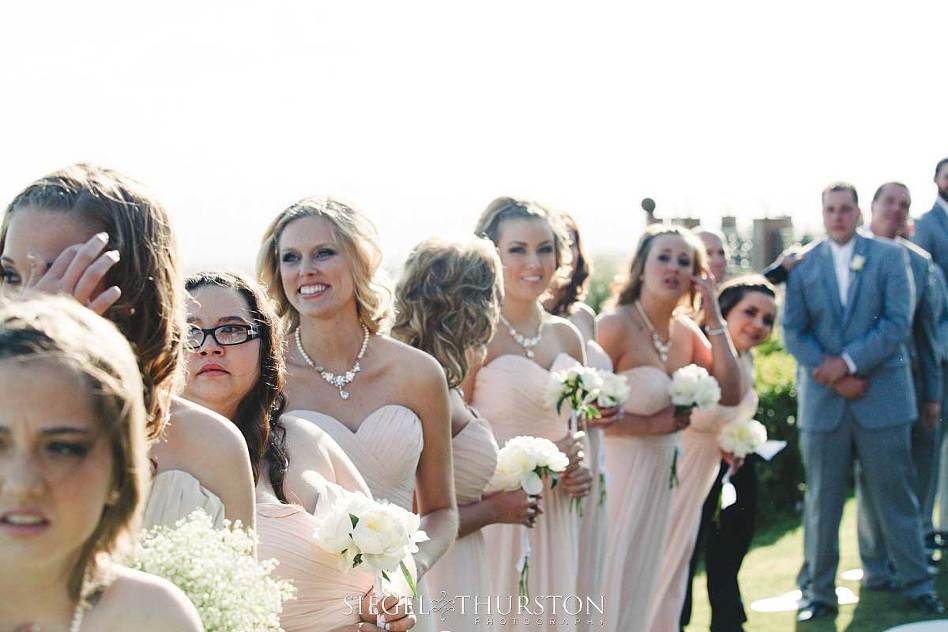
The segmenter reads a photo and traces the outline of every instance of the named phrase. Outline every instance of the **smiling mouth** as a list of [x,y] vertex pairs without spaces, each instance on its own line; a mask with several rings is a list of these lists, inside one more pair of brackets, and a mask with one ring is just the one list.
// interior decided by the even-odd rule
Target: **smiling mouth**
[[30,512],[10,512],[0,516],[0,529],[13,535],[33,535],[46,529],[50,524],[49,520],[41,515]]
[[309,284],[301,286],[298,293],[305,298],[310,298],[321,295],[327,291],[331,287],[325,284],[315,283],[317,284]]
[[542,276],[537,275],[533,276],[527,276],[521,277],[521,280],[528,283],[538,283],[542,281]]

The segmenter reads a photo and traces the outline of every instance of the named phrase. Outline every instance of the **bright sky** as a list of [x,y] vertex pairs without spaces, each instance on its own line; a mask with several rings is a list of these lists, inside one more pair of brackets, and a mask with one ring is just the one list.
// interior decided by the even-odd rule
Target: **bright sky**
[[90,160],[128,172],[156,190],[173,215],[187,267],[251,267],[262,229],[277,212],[306,194],[333,194],[356,204],[377,221],[388,260],[397,261],[425,236],[469,232],[480,210],[498,194],[524,196],[574,213],[593,252],[629,252],[644,221],[638,202],[646,195],[657,199],[659,216],[694,215],[716,226],[721,214],[736,214],[745,225],[757,216],[791,214],[798,225],[818,226],[820,188],[833,179],[851,179],[867,201],[882,180],[903,179],[914,193],[916,215],[932,207],[934,163],[948,154],[946,58],[948,2],[906,2],[875,8],[871,2],[558,2],[550,1],[386,2],[42,2],[5,2],[0,10],[0,140],[0,198],[4,204],[33,179],[74,160]]

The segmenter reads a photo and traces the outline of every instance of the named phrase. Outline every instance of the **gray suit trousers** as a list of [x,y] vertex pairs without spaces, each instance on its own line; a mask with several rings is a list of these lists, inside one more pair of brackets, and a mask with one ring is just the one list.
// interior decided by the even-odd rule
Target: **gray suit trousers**
[[847,483],[854,459],[860,461],[865,482],[866,500],[872,504],[879,519],[879,528],[884,548],[894,567],[897,578],[907,596],[914,597],[933,592],[933,583],[928,574],[920,524],[919,507],[915,492],[915,473],[911,455],[911,424],[867,430],[859,426],[851,412],[847,410],[839,426],[830,432],[801,430],[801,448],[806,474],[804,525],[805,572],[801,573],[801,588],[805,600],[819,601],[831,605],[836,605],[835,580],[839,559],[839,527],[847,492]]

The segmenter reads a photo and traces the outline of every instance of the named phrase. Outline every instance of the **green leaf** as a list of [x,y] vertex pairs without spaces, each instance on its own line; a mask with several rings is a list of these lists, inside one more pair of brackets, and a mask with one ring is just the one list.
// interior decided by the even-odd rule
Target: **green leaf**
[[349,514],[350,520],[353,528],[355,528],[359,522],[359,518],[353,514]]
[[404,561],[400,561],[399,565],[402,571],[404,577],[410,588],[413,597],[417,597],[417,590],[416,585],[413,579],[409,570],[404,563]]

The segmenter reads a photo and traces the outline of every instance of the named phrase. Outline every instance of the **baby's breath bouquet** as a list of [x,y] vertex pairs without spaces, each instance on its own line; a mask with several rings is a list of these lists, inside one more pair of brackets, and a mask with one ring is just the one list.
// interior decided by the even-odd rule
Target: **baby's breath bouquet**
[[[543,488],[543,479],[550,476],[552,489],[558,482],[558,473],[564,471],[569,464],[568,458],[549,439],[527,436],[519,436],[508,440],[498,454],[495,472],[485,491],[511,491],[522,488],[528,495],[539,495]],[[528,532],[524,526],[522,533],[522,554],[516,563],[519,574],[519,595],[528,596],[529,563],[531,552]]]
[[291,583],[271,577],[271,572],[277,564],[276,560],[257,561],[253,554],[256,538],[252,531],[243,529],[239,522],[224,521],[224,527],[216,530],[209,515],[199,508],[176,523],[175,527],[157,526],[145,532],[137,546],[132,563],[134,568],[169,580],[185,593],[197,609],[207,632],[281,631],[280,620],[284,601],[294,598],[296,590]]
[[[668,389],[676,413],[687,412],[694,408],[709,409],[717,405],[721,397],[720,387],[716,379],[704,368],[694,364],[690,364],[675,371]],[[671,469],[669,487],[675,487],[678,483],[677,470],[678,450],[676,447]]]

